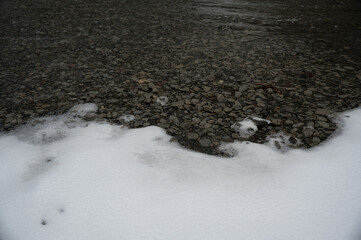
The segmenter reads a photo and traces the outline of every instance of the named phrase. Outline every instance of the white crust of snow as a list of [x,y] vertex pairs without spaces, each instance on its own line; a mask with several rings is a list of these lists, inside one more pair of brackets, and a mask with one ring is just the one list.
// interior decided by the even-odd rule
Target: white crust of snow
[[[187,150],[169,141],[169,137],[162,128],[154,127],[128,130],[119,126],[102,123],[86,123],[69,115],[46,119],[43,123],[23,128],[0,137],[0,240],[65,240],[160,239],[242,239],[263,240],[267,239],[288,240],[355,240],[359,238],[361,219],[361,108],[347,113],[342,131],[320,147],[309,150],[294,150],[282,153],[268,146],[253,143],[239,142],[223,145],[224,148],[233,149],[234,157],[230,158],[215,157]],[[41,132],[50,132],[45,139]],[[42,130],[53,127],[58,130]]]

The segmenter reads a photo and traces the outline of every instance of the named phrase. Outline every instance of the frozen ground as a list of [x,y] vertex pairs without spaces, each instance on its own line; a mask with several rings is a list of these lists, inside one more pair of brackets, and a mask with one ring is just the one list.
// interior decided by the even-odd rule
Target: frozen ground
[[0,137],[0,240],[6,240],[115,239],[207,239],[347,240],[360,239],[361,209],[361,108],[342,115],[340,124],[341,132],[319,147],[309,150],[294,150],[282,153],[268,146],[250,143],[233,143],[222,147],[236,154],[233,158],[220,158],[190,151],[169,142],[170,138],[161,128],[153,127],[129,130],[125,128],[105,123],[87,123],[75,118],[96,110],[96,106],[89,104],[84,107],[75,107],[67,115],[35,121],[30,125]]

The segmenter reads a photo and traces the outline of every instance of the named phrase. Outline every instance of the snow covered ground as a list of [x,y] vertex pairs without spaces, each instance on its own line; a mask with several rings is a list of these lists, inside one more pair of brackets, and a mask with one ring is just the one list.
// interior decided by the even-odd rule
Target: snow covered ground
[[341,132],[319,147],[309,150],[295,150],[280,152],[267,145],[248,143],[232,143],[222,147],[237,154],[232,158],[222,158],[189,151],[169,141],[170,137],[159,127],[151,127],[130,130],[105,123],[86,123],[75,117],[97,109],[93,104],[75,107],[67,115],[44,119],[0,137],[0,240],[63,240],[164,239],[234,239],[257,240],[261,239],[284,240],[356,240],[361,238],[361,109],[342,114]]

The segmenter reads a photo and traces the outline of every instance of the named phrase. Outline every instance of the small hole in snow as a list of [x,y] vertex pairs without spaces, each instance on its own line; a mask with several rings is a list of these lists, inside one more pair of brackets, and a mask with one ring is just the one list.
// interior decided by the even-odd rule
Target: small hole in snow
[[345,115],[345,117],[349,118],[350,116],[349,115]]
[[63,213],[65,212],[63,208],[59,209],[60,212]]
[[41,224],[43,225],[47,225],[47,224],[46,220],[42,220]]

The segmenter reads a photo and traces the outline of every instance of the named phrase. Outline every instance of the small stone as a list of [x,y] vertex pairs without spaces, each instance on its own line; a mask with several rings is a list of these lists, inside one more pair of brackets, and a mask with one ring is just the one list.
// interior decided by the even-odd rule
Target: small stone
[[238,139],[239,138],[239,134],[235,133],[233,133],[232,136],[233,139]]
[[134,123],[134,127],[140,127],[142,124],[142,122],[140,121],[135,121]]
[[183,106],[184,105],[184,101],[180,101],[182,100],[172,103],[173,108],[174,107],[178,107],[179,108]]
[[232,112],[228,115],[231,117],[237,118],[239,116],[233,112]]
[[289,139],[290,143],[294,145],[297,144],[297,139],[294,137],[290,137]]
[[305,126],[305,124],[303,123],[296,123],[295,125],[294,123],[292,127],[297,128],[301,128]]
[[225,98],[222,94],[218,94],[217,96],[217,100],[221,102],[225,100]]
[[116,43],[120,41],[120,38],[116,36],[113,36],[111,40],[112,43]]
[[192,125],[192,122],[183,122],[183,124],[182,122],[180,126],[185,129],[189,129]]
[[227,142],[234,142],[234,138],[233,140],[232,138],[228,136],[224,136],[222,139],[222,141]]
[[188,139],[192,139],[193,140],[198,139],[198,134],[193,132],[189,132],[191,133],[188,133],[187,137]]
[[327,122],[327,119],[326,118],[321,116],[317,116],[317,120],[325,122]]
[[314,127],[314,122],[310,121],[308,123],[307,121],[307,126],[312,127]]
[[313,142],[318,144],[319,143],[321,142],[320,138],[316,137],[313,137],[312,140]]
[[216,113],[221,113],[223,110],[220,108],[218,108],[213,111]]
[[274,144],[277,149],[281,149],[281,146],[279,142],[277,141],[275,141]]
[[286,119],[285,124],[290,125],[294,124],[293,123],[293,121],[291,120],[287,120]]
[[333,111],[328,109],[317,109],[315,112],[315,114],[320,115],[328,115],[333,113]]
[[325,128],[329,128],[329,124],[325,122],[321,121],[318,121],[318,123],[321,127]]
[[271,119],[271,123],[275,125],[281,125],[282,121],[281,119]]
[[138,83],[142,84],[146,82],[148,80],[144,79],[140,79],[139,78]]
[[200,123],[201,119],[197,118],[192,118],[192,122],[196,123],[196,124]]
[[312,96],[313,92],[310,90],[305,90],[304,93],[306,96]]
[[207,86],[203,86],[203,90],[206,92],[209,92],[211,89],[211,87]]
[[308,138],[309,137],[311,137],[313,135],[314,131],[313,129],[308,128],[303,131],[303,135]]
[[170,122],[176,124],[174,125],[179,125],[179,120],[176,116],[172,115],[169,117]]
[[204,147],[209,147],[211,144],[211,140],[207,138],[203,138],[199,140],[200,145]]
[[233,110],[231,108],[227,107],[225,107],[224,110],[226,112],[231,112]]
[[243,86],[239,87],[238,91],[242,93],[243,92],[247,90],[249,88],[246,86]]

